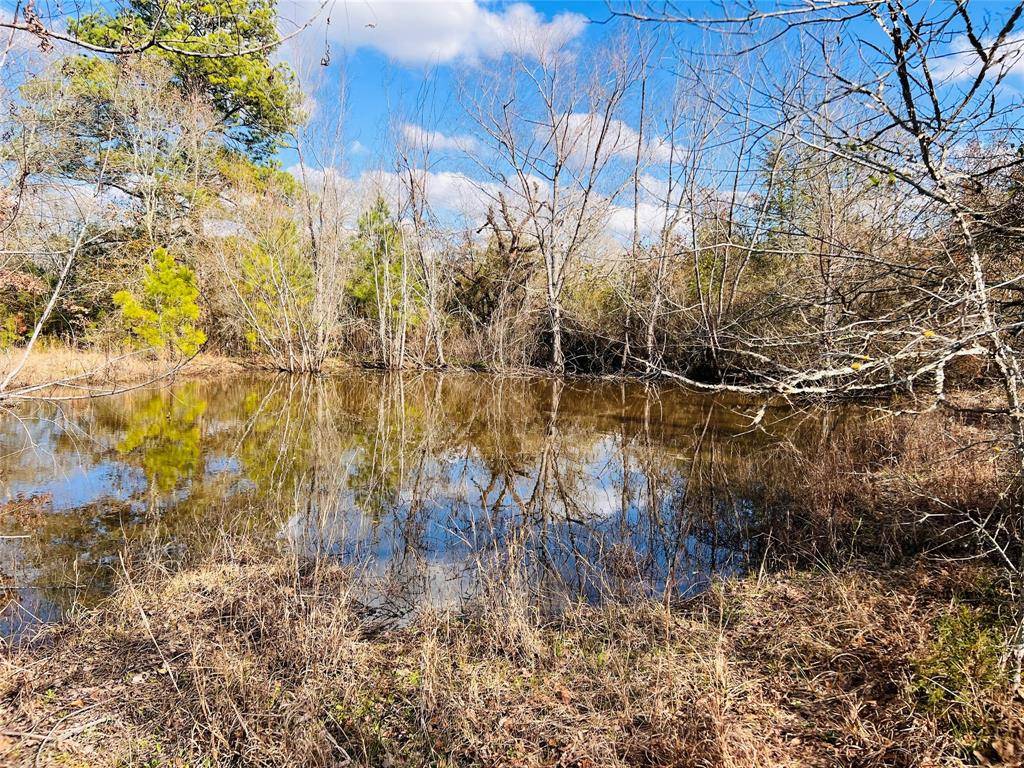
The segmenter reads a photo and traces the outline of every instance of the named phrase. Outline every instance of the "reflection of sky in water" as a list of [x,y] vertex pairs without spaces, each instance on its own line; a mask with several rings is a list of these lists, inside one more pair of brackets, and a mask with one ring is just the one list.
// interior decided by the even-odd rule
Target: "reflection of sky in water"
[[[21,591],[26,610],[51,616],[56,609],[47,600],[61,601],[69,562],[110,563],[128,539],[147,537],[193,545],[203,532],[216,534],[225,520],[245,519],[251,531],[340,557],[383,578],[408,579],[428,599],[444,602],[471,589],[469,574],[479,561],[500,556],[514,542],[534,572],[595,597],[610,585],[657,593],[669,584],[679,591],[704,584],[709,573],[741,569],[748,551],[744,532],[759,510],[750,478],[725,481],[721,467],[743,466],[761,447],[747,435],[743,409],[714,407],[707,398],[633,386],[578,384],[564,389],[546,381],[421,377],[411,384],[368,374],[316,383],[261,379],[185,384],[63,407],[58,419],[41,404],[21,422],[0,416],[0,502],[44,496],[33,519],[0,512],[0,533],[28,534],[31,538],[4,541],[5,561],[19,564],[4,580]],[[723,448],[707,453],[705,440],[720,440]],[[100,578],[93,590],[99,594],[110,579]],[[690,477],[698,463],[700,483]]]
[[103,501],[127,501],[145,491],[147,484],[145,476],[141,471],[118,462],[105,461],[92,466],[78,466],[60,472],[57,478],[32,482],[17,480],[10,483],[3,493],[3,502],[19,496],[24,497],[46,495],[52,498],[52,510],[56,512],[64,511]]
[[[136,498],[146,491],[148,484],[144,471],[121,461],[102,461],[93,465],[81,464],[60,470],[51,480],[15,480],[7,484],[0,496],[0,503],[19,497],[28,497],[44,495],[51,498],[50,507],[55,512],[65,511],[105,501],[128,501]],[[239,475],[242,471],[242,466],[236,457],[226,456],[208,457],[204,470],[204,478],[211,478],[218,475]],[[246,478],[240,478],[235,490],[251,490],[255,485]]]

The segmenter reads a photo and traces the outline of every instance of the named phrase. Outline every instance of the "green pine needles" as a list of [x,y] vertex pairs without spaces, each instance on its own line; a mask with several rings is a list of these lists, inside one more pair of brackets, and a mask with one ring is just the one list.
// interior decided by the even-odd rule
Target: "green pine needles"
[[129,335],[136,343],[155,350],[175,352],[185,356],[195,355],[206,340],[206,334],[196,325],[199,315],[198,297],[199,292],[194,271],[187,266],[179,264],[165,248],[157,248],[154,252],[152,265],[145,269],[141,300],[126,290],[117,291],[112,298],[120,309]]
[[273,61],[273,54],[281,42],[276,25],[276,0],[209,0],[201,3],[188,0],[130,0],[115,14],[103,9],[69,21],[69,29],[86,43],[112,48],[142,46],[157,41],[146,53],[165,62],[174,73],[174,84],[185,94],[201,95],[220,116],[226,135],[235,145],[259,163],[271,162],[282,135],[293,127],[300,100],[293,71],[287,65]]

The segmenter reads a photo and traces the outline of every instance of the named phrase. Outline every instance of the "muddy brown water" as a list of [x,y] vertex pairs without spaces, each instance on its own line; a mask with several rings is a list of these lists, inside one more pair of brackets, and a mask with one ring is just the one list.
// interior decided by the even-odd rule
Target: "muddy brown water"
[[170,554],[213,547],[225,530],[239,531],[356,565],[387,585],[389,609],[398,614],[427,602],[444,604],[469,597],[478,586],[482,564],[500,562],[514,552],[538,591],[545,584],[595,601],[609,595],[680,593],[701,589],[717,574],[739,573],[757,563],[764,548],[778,481],[796,452],[812,449],[827,427],[828,416],[771,406],[754,426],[761,404],[645,383],[506,378],[475,374],[387,374],[355,372],[324,379],[236,376],[222,380],[177,382],[96,400],[31,404],[0,416],[0,572],[3,581],[1,633],[14,636],[41,622],[59,619],[72,605],[91,605],[111,589],[123,552],[148,546]]

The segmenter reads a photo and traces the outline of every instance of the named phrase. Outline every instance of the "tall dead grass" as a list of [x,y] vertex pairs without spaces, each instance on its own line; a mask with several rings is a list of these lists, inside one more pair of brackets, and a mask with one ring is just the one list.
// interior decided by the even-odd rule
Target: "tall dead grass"
[[[45,344],[33,349],[21,370],[11,384],[10,389],[33,386],[55,382],[68,382],[72,385],[63,389],[87,387],[110,387],[144,383],[161,378],[178,363],[120,349],[106,350],[94,347],[74,348],[56,344]],[[245,368],[236,359],[209,353],[204,353],[175,371],[176,376],[199,377],[241,372]],[[23,350],[13,348],[0,351],[0,376],[20,364]]]
[[[337,563],[258,553],[232,543],[218,557],[175,571],[128,572],[119,591],[99,609],[75,616],[8,655],[0,669],[0,762],[6,765],[708,766],[912,766],[1019,760],[1021,704],[1010,697],[989,647],[1002,647],[1004,588],[990,568],[919,563],[894,571],[794,572],[722,582],[701,596],[680,604],[644,600],[595,606],[564,600],[557,610],[542,610],[530,587],[500,574],[456,611],[422,611],[403,621],[388,621],[360,599],[360,575]],[[951,640],[943,622],[967,611],[989,646],[964,629]],[[956,675],[960,667],[994,666],[990,677]],[[989,681],[987,688],[954,689],[962,679]]]
[[795,562],[840,561],[852,557],[866,557],[877,563],[892,563],[925,552],[959,557],[1000,554],[993,548],[996,541],[1012,555],[1024,532],[1016,530],[1015,506],[1021,504],[1021,491],[1012,462],[1012,451],[998,439],[1005,432],[983,419],[956,417],[937,411],[919,415],[895,417],[885,414],[868,418],[851,418],[820,434],[818,446],[804,445],[792,451],[792,462],[777,462],[774,476],[765,479],[769,489],[766,507],[778,510],[780,518],[771,527],[773,535],[782,539],[776,550]]

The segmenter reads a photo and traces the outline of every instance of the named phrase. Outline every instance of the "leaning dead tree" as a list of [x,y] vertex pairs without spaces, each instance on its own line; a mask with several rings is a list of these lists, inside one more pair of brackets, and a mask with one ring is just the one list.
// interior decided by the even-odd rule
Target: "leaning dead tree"
[[[698,387],[801,394],[868,394],[894,388],[931,388],[939,402],[945,398],[945,369],[960,356],[984,356],[998,371],[1018,447],[1024,448],[1020,405],[1019,318],[1015,302],[1024,274],[1018,262],[993,248],[997,240],[1012,252],[1022,233],[1012,220],[1024,160],[1018,154],[1021,103],[1004,87],[1019,54],[1020,5],[985,26],[962,4],[935,7],[897,2],[806,3],[774,10],[695,18],[674,13],[672,7],[648,7],[625,14],[650,23],[700,25],[735,45],[741,55],[757,60],[742,85],[713,92],[695,87],[710,113],[721,114],[728,127],[719,131],[720,143],[732,143],[738,156],[759,152],[761,182],[751,195],[724,195],[729,208],[716,227],[705,209],[705,223],[684,247],[699,257],[724,248],[789,262],[816,273],[814,292],[792,290],[810,283],[806,275],[778,289],[778,303],[812,321],[797,339],[779,325],[715,333],[728,358],[723,383],[688,382]],[[743,275],[723,266],[713,289],[727,295],[742,287]],[[729,189],[728,180],[705,170],[704,186]],[[790,32],[800,35],[791,48],[784,45]],[[692,215],[700,214],[697,200],[689,200]],[[683,372],[664,370],[666,374],[687,380]]]
[[[900,0],[848,0],[750,7],[717,15],[692,16],[673,4],[646,4],[618,13],[644,23],[705,32],[752,64],[741,85],[713,92],[693,87],[727,127],[722,137],[742,154],[757,149],[760,180],[749,195],[726,195],[729,211],[719,219],[691,204],[702,224],[678,250],[694,254],[694,278],[742,289],[752,272],[730,274],[717,255],[728,248],[764,265],[758,300],[709,329],[720,364],[715,381],[700,380],[655,358],[647,361],[652,370],[702,389],[789,395],[860,396],[906,391],[925,403],[912,408],[966,410],[998,419],[1013,460],[999,508],[976,518],[967,510],[951,510],[951,530],[968,526],[983,552],[996,558],[1018,577],[1023,573],[1020,481],[1024,472],[1024,411],[1021,400],[1024,271],[1022,213],[1024,104],[1009,83],[1022,54],[1021,27],[1024,3],[997,10],[965,3],[923,4]],[[981,404],[956,401],[947,385],[951,368],[969,359],[998,384],[998,398]],[[1013,650],[1017,686],[1024,657],[1024,619]],[[702,184],[721,190],[709,165]]]

